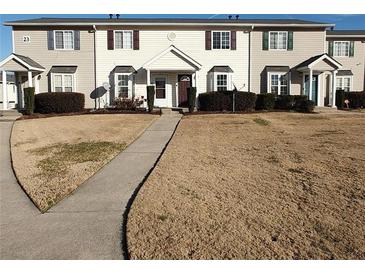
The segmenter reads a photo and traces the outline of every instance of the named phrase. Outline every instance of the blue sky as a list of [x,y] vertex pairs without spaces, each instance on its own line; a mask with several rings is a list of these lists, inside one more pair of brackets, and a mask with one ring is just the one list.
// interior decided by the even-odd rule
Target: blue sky
[[[309,14],[308,15],[302,14],[295,15],[281,14],[267,14],[263,15],[247,14],[240,14],[240,18],[245,19],[250,19],[254,18],[263,19],[275,18],[312,20],[321,22],[334,23],[336,24],[336,29],[365,29],[365,15],[331,15]],[[23,14],[19,15],[12,14],[10,15],[0,15],[0,60],[4,58],[11,53],[12,48],[11,27],[7,27],[3,26],[3,22],[7,21],[29,19],[41,17],[85,17],[108,18],[108,14],[96,15],[80,15],[74,14],[70,15],[56,14],[33,14],[27,15]],[[228,15],[224,14],[205,14],[183,15],[179,14],[143,15],[121,14],[121,18],[134,18],[138,17],[149,18],[221,18],[227,18]]]

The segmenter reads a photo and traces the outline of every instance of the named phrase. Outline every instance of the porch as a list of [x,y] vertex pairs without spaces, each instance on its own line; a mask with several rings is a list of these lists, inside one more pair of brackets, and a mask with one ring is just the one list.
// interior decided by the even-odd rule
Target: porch
[[[35,93],[39,93],[39,86],[40,74],[46,69],[33,60],[31,58],[13,53],[6,58],[0,62],[0,67],[2,84],[0,101],[1,105],[0,107],[2,110],[6,110],[14,108],[20,109],[24,107],[24,98],[23,89],[26,87],[35,87]],[[13,87],[9,86],[9,80],[13,79]]]

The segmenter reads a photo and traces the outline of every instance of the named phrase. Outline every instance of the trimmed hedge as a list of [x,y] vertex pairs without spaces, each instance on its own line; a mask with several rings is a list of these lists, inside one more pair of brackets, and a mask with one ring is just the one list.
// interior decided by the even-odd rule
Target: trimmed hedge
[[256,107],[255,105],[256,110],[270,110],[274,109],[275,103],[275,95],[271,93],[267,93],[263,94],[257,94]]
[[[201,93],[198,98],[199,102],[199,109],[203,111],[232,111],[233,107],[233,91],[220,91],[218,92],[213,92]],[[235,92],[235,111],[252,111],[255,109],[256,95],[255,93],[247,92]]]
[[298,106],[302,104],[303,101],[307,101],[308,99],[306,95],[280,95],[276,96],[276,97],[274,109],[287,110],[294,110],[299,107]]
[[69,92],[48,92],[46,93],[42,93],[35,95],[35,112],[44,114],[51,113],[60,113],[79,112],[84,110],[85,101],[85,97],[83,93]]
[[296,111],[309,113],[314,112],[315,104],[315,102],[310,100],[299,100],[301,101],[297,101],[294,108]]
[[112,105],[115,106],[115,109],[122,110],[129,110],[133,111],[136,110],[137,106],[137,105],[136,101],[131,99],[127,98],[118,97],[113,100]]
[[196,103],[196,87],[189,87],[188,90],[188,103],[189,111],[191,114],[194,110]]
[[147,86],[147,99],[148,111],[151,112],[153,111],[154,104],[155,88],[154,86]]
[[34,111],[35,105],[35,88],[33,87],[26,87],[28,88],[24,88],[24,96],[25,114],[28,115],[32,115]]
[[[346,92],[343,90],[337,90],[336,93],[336,105],[338,109],[343,109],[348,107],[354,109],[360,108],[364,108],[365,106],[365,91],[361,92]],[[345,100],[348,100],[349,102],[348,106],[345,104]]]

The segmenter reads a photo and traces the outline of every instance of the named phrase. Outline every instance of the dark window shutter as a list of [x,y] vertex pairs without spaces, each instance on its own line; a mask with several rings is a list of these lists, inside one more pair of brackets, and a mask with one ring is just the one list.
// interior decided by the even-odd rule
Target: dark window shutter
[[211,50],[211,31],[206,31],[205,34],[205,49],[207,50]]
[[293,32],[291,31],[289,31],[288,34],[287,46],[287,50],[293,50]]
[[350,41],[349,58],[350,57],[354,57],[354,41]]
[[329,56],[333,56],[333,41],[329,41],[328,44],[328,52]]
[[263,32],[262,48],[264,50],[268,50],[269,46],[269,32]]
[[114,50],[114,31],[112,30],[108,30],[107,33],[107,49],[110,50]]
[[134,30],[133,33],[133,49],[135,50],[139,50],[139,30]]
[[74,49],[76,50],[80,50],[80,32],[79,30],[75,30],[74,33]]
[[236,50],[236,31],[231,31],[231,50]]
[[49,30],[48,29],[47,34],[48,50],[54,50],[54,34],[53,30]]

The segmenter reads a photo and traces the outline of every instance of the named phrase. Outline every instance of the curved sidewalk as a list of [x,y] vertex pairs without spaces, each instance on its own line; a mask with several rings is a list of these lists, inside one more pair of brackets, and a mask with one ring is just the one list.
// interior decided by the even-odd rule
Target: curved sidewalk
[[9,138],[12,122],[0,122],[1,138],[1,171],[0,185],[1,195],[0,244],[1,248],[0,259],[123,259],[120,235],[120,230],[124,211],[130,198],[135,190],[154,166],[161,153],[172,136],[181,117],[180,115],[162,115],[136,140],[127,148],[82,185],[70,196],[66,198],[43,215],[38,211],[21,189],[14,176],[10,164]]

